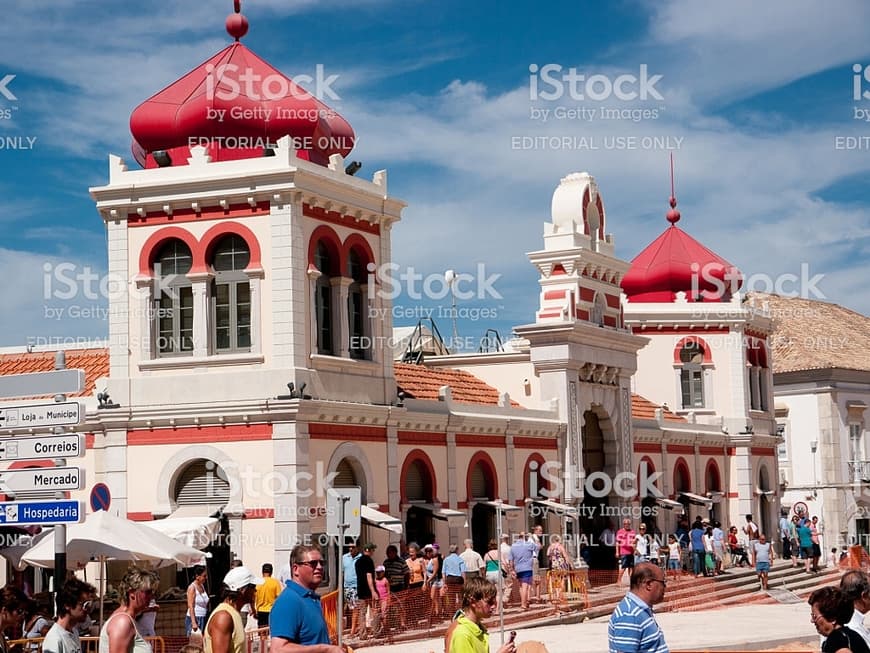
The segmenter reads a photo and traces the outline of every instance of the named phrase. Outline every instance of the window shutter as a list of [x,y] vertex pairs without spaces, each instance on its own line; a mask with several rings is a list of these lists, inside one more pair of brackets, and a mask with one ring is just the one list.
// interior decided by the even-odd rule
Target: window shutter
[[420,467],[420,461],[415,461],[409,468],[404,480],[407,500],[412,501],[424,501],[428,499],[424,493],[424,476]]
[[471,490],[472,498],[489,498],[487,491],[487,486],[486,477],[482,465],[478,463],[473,469],[471,475]]
[[214,462],[200,459],[187,466],[176,483],[176,495],[175,500],[178,505],[203,505],[226,504],[229,499],[229,484],[220,468]]

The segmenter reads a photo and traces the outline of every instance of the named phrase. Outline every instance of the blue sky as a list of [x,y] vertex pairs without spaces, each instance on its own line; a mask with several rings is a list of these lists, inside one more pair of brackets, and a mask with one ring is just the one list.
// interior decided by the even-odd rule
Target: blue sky
[[[391,0],[243,0],[242,9],[252,26],[243,43],[288,75],[314,74],[317,66],[338,77],[333,85],[341,100],[329,102],[354,126],[358,141],[351,158],[363,162],[362,177],[386,167],[392,193],[410,204],[393,233],[394,260],[427,276],[451,269],[501,275],[494,286],[502,297],[460,302],[460,309],[487,309],[489,319],[460,319],[458,331],[471,342],[493,327],[506,337],[513,325],[532,322],[538,299],[537,275],[524,254],[540,248],[553,190],[567,173],[587,171],[597,178],[619,257],[630,260],[666,227],[669,147],[674,149],[681,227],[752,277],[756,290],[787,275],[824,275],[815,286],[825,299],[870,314],[870,294],[866,289],[870,243],[870,143],[845,139],[870,135],[870,100],[853,100],[853,64],[870,65],[870,4],[846,0],[824,6],[810,1],[703,3],[675,0],[655,2],[551,2],[539,9],[525,3]],[[106,302],[77,297],[78,314],[48,315],[43,295],[45,269],[65,262],[103,274],[106,265],[104,229],[86,189],[107,182],[107,154],[116,152],[131,163],[128,121],[132,108],[228,44],[223,20],[232,8],[231,0],[181,0],[170,3],[116,3],[74,0],[16,0],[4,3],[0,76],[15,75],[4,87],[15,99],[1,96],[0,269],[4,279],[0,347],[55,338],[105,336],[107,327],[98,310]],[[588,76],[656,75],[659,100],[530,99],[529,66],[555,64]],[[532,108],[596,109],[653,109],[655,118],[611,120],[531,119]],[[577,149],[517,149],[517,137],[576,138]],[[636,138],[632,149],[608,149],[614,138]],[[395,303],[409,309],[420,303],[405,296]],[[452,331],[449,318],[437,320],[443,334]]]

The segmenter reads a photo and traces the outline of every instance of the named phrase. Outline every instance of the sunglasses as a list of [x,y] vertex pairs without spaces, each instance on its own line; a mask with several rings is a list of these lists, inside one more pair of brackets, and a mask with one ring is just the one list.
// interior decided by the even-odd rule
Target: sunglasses
[[296,564],[309,566],[312,570],[318,567],[324,567],[325,562],[321,559],[316,560],[302,561]]

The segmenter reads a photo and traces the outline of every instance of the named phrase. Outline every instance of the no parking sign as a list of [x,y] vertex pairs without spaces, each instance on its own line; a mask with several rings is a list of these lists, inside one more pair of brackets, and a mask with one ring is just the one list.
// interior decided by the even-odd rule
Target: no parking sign
[[111,502],[111,493],[107,485],[103,483],[98,483],[93,486],[90,495],[90,506],[93,512],[103,510],[108,512]]

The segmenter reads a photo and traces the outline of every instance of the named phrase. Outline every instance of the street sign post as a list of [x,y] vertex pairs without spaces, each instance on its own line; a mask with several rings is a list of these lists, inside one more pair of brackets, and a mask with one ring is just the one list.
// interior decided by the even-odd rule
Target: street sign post
[[0,429],[25,428],[35,428],[72,425],[78,424],[82,421],[83,413],[79,402],[53,402],[48,403],[29,405],[0,405]]
[[[357,487],[343,487],[341,488],[328,488],[327,493],[327,511],[326,534],[333,537],[346,536],[359,538],[361,526],[361,489]],[[344,544],[343,538],[340,544]]]
[[0,398],[21,397],[32,397],[57,394],[73,394],[81,392],[85,386],[85,371],[80,369],[67,369],[61,368],[54,371],[0,376]]
[[[359,537],[361,526],[361,487],[344,487],[342,488],[328,488],[327,493],[327,518],[326,533],[331,537],[337,537],[338,579],[338,588],[343,587],[343,567],[342,554],[346,536]],[[344,596],[343,591],[338,591],[337,613],[342,616],[344,608],[343,602]],[[342,647],[342,628],[338,627],[337,640],[338,646]]]
[[68,434],[66,435],[52,435],[20,437],[0,439],[0,461],[19,460],[56,459],[81,457],[85,455],[85,439],[83,434]]
[[52,467],[50,468],[33,468],[6,470],[0,471],[0,493],[9,494],[16,494],[22,491],[44,490],[51,491],[77,490],[83,488],[85,477],[84,470],[74,467]]
[[0,525],[10,526],[15,525],[48,525],[62,523],[79,523],[84,519],[85,513],[83,502],[72,500],[55,500],[57,501],[0,502]]

